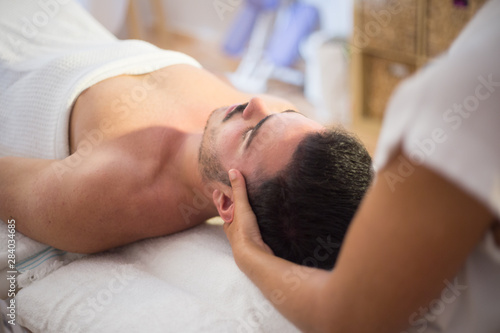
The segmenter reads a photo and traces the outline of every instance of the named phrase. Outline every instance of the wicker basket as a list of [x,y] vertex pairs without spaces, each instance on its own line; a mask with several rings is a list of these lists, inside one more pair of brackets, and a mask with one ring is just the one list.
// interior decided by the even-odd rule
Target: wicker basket
[[467,7],[461,7],[457,6],[450,0],[427,0],[426,23],[426,56],[430,58],[434,57],[447,50],[453,41],[464,27],[475,14],[480,7],[487,1],[485,0],[469,0]]
[[454,0],[355,0],[355,27],[352,41],[353,51],[353,99],[352,104],[354,108],[355,118],[382,119],[389,99],[398,83],[408,75],[414,72],[417,68],[446,50],[464,27],[487,0],[468,0],[467,6],[463,7],[458,6]]
[[412,55],[416,53],[417,33],[417,10],[418,0],[413,0],[362,0],[361,18],[358,23],[357,32],[363,36],[366,40],[366,47],[371,49],[382,50],[389,50]]
[[405,78],[412,74],[416,69],[414,65],[393,61],[368,55],[365,55],[363,60],[364,76],[365,74],[364,88],[365,96],[364,116],[374,119],[380,120],[383,118],[386,107],[395,87]]

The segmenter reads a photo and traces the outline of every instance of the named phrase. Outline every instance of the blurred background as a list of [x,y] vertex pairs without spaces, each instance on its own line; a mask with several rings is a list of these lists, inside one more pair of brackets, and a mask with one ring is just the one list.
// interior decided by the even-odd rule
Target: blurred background
[[253,93],[269,93],[289,99],[304,114],[326,125],[341,125],[356,133],[365,144],[370,153],[374,153],[386,106],[394,89],[400,82],[444,52],[485,0],[241,0],[79,0],[83,7],[120,39],[143,39],[165,49],[181,51],[197,59],[204,67],[241,90]]

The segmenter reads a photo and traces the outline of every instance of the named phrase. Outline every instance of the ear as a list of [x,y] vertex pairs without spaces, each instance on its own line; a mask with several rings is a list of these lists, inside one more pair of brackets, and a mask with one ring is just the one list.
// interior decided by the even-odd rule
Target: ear
[[232,192],[229,187],[226,194],[224,191],[217,189],[213,191],[213,201],[220,215],[224,222],[228,223],[232,222],[234,215],[234,203],[232,197]]

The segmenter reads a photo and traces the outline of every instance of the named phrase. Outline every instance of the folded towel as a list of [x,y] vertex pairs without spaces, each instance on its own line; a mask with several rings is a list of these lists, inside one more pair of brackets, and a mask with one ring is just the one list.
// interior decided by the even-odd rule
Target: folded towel
[[[238,332],[242,333],[263,332],[298,332],[296,328],[280,314],[243,273],[236,266],[230,247],[221,225],[202,224],[196,227],[176,234],[139,242],[102,254],[89,256],[64,266],[45,278],[21,290],[16,297],[19,323],[34,332],[72,332],[184,332]],[[292,273],[289,278],[294,280],[289,286],[285,284],[283,288],[292,288],[301,277]],[[279,290],[276,290],[277,301],[283,302],[287,300],[279,297]]]
[[[104,79],[123,74],[145,74],[167,66],[182,63],[200,67],[199,63],[190,57],[178,52],[162,50],[146,42],[137,40],[119,41],[77,4],[71,1],[53,0],[18,0],[0,2],[0,156],[16,156],[51,159],[63,159],[69,155],[69,122],[71,109],[76,99],[82,91]],[[21,274],[17,282],[24,287],[32,280],[41,278],[55,269],[79,256],[54,249],[16,233],[18,270]],[[7,248],[7,229],[5,223],[0,222],[0,256],[5,259]],[[0,271],[6,268],[6,262],[1,260]]]
[[[71,261],[82,257],[84,255],[62,251],[35,241],[18,232],[14,235],[15,243],[15,269],[8,266],[8,261],[4,260],[0,261],[0,271],[16,271],[19,273],[17,277],[17,286],[23,287],[36,280],[45,276],[56,269]],[[7,225],[0,221],[0,258],[7,258],[8,254],[8,234]],[[6,295],[6,285],[2,285],[2,290],[0,290],[0,295]]]

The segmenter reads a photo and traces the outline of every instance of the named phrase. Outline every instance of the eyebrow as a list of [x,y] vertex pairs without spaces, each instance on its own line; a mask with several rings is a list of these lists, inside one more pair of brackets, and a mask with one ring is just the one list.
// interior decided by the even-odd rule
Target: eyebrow
[[[267,116],[258,122],[252,131],[252,132],[245,145],[245,150],[247,150],[258,133],[263,124],[273,116],[277,114],[275,113],[274,113]],[[293,110],[286,110],[280,113],[297,113],[303,115],[303,114],[297,111]]]

